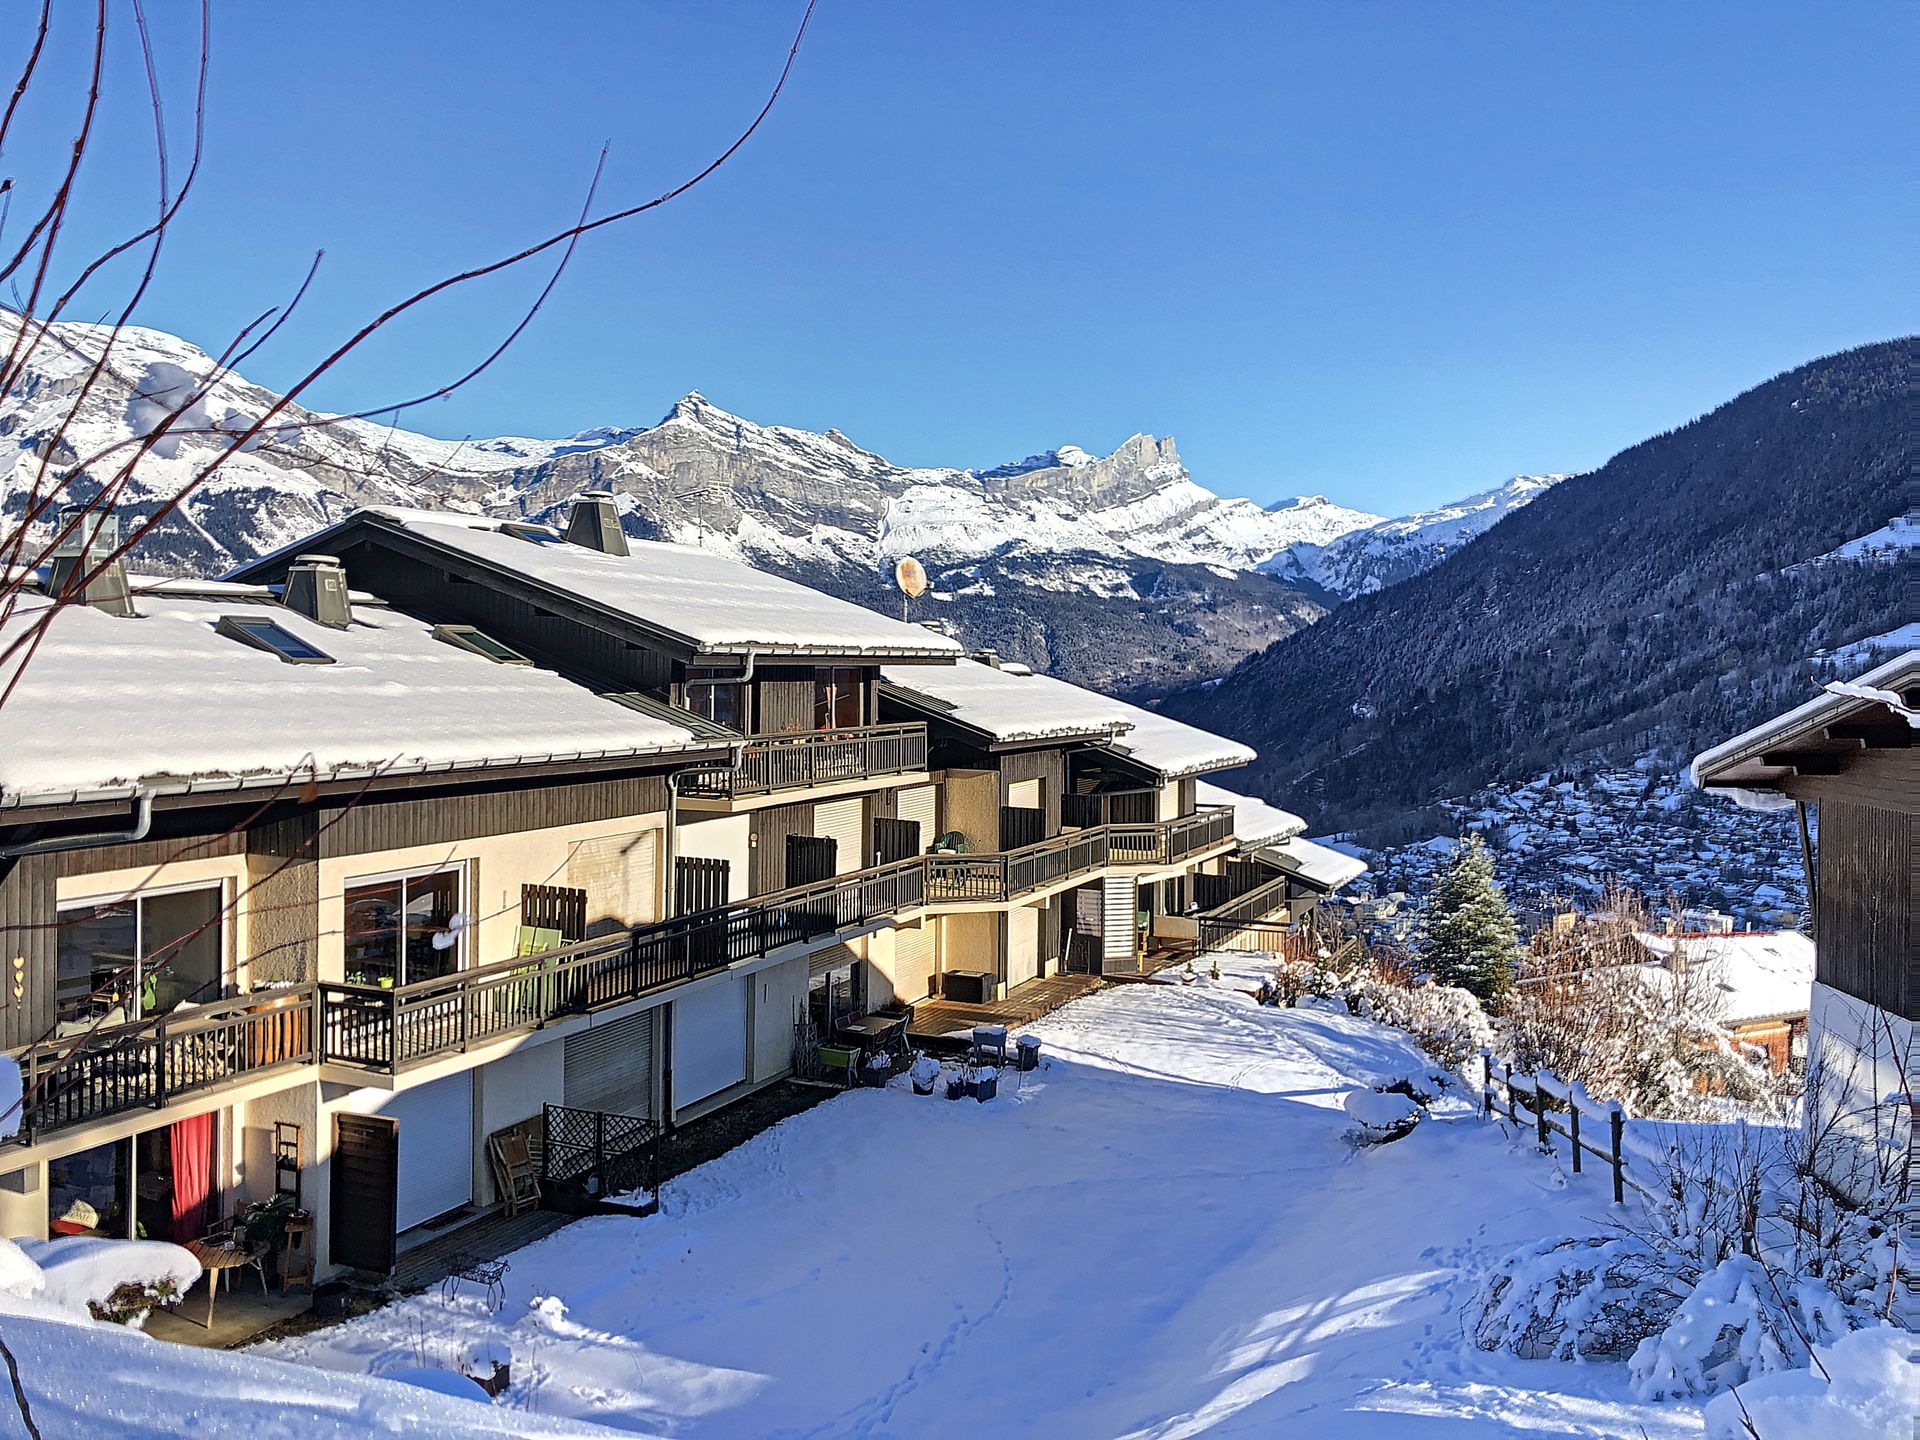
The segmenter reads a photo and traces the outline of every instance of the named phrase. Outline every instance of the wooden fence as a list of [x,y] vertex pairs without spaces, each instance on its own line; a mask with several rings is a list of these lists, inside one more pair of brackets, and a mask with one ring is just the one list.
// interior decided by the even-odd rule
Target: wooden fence
[[[1654,1194],[1636,1179],[1630,1179],[1623,1145],[1625,1116],[1617,1103],[1583,1110],[1580,1091],[1545,1073],[1515,1075],[1510,1065],[1501,1062],[1497,1079],[1492,1055],[1483,1050],[1482,1116],[1489,1119],[1504,1108],[1505,1119],[1515,1124],[1532,1123],[1542,1151],[1553,1152],[1552,1136],[1558,1135],[1568,1140],[1574,1174],[1583,1173],[1583,1156],[1591,1155],[1607,1163],[1611,1173],[1614,1203],[1623,1203],[1625,1187],[1630,1183],[1645,1194]],[[1606,1135],[1606,1143],[1600,1146],[1591,1138],[1596,1130]],[[1583,1112],[1588,1122],[1583,1130]]]

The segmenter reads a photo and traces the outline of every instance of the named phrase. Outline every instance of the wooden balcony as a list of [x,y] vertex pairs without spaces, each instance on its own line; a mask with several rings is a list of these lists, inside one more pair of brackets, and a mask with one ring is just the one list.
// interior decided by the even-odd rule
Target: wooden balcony
[[1002,903],[1115,866],[1171,864],[1230,839],[1232,812],[1223,809],[1153,824],[1102,826],[996,855],[922,856],[746,900],[531,957],[504,960],[392,989],[336,982],[289,987],[42,1043],[17,1052],[27,1091],[21,1140],[232,1087],[281,1071],[328,1063],[389,1075],[572,1016],[620,1005],[791,945],[819,939],[932,904]]
[[927,857],[926,899],[928,904],[1003,903],[1112,867],[1174,864],[1232,839],[1232,811],[1219,807],[1169,821],[1100,826],[1071,832],[1019,849],[989,854]]
[[750,736],[746,739],[739,766],[698,772],[682,783],[681,793],[690,797],[739,800],[925,771],[928,757],[927,727],[920,723],[883,725],[822,732]]
[[219,1091],[280,1071],[309,1066],[316,1060],[317,987],[309,985],[278,989],[49,1040],[15,1052],[22,1074],[24,1096],[20,1139],[27,1144],[46,1134],[140,1110],[156,1110],[195,1095]]

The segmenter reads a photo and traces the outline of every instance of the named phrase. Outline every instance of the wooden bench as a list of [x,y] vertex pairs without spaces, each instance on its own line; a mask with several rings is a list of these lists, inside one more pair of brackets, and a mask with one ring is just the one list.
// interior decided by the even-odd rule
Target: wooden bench
[[539,1206],[541,1197],[540,1189],[545,1135],[543,1116],[534,1116],[489,1135],[487,1147],[496,1189],[509,1217]]

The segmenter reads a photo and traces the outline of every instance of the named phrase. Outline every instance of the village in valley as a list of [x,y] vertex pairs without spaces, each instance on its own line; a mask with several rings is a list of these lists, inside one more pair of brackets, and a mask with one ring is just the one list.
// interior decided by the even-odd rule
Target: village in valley
[[[1637,16],[1163,7],[501,7],[228,11],[102,3],[1,15],[0,344],[0,1436],[661,1440],[1446,1440],[1907,1440],[1920,1431],[1920,973],[1914,943],[1920,693],[1907,452],[1914,344],[1885,314],[1898,228],[1855,223],[1889,201],[1898,37],[1878,15]],[[558,160],[608,128],[651,136],[642,179],[612,141],[556,211]],[[747,394],[764,424],[687,388],[695,369]],[[1108,430],[1163,405],[1193,438]],[[683,396],[647,425],[630,408],[653,391]]]

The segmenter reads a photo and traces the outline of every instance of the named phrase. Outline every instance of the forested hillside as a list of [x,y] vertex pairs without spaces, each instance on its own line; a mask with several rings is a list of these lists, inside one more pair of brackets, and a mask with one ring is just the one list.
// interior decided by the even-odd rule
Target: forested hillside
[[1904,437],[1910,338],[1845,351],[1774,378],[1687,425],[1626,450],[1597,471],[1561,482],[1426,573],[1354,601],[1242,663],[1225,680],[1172,696],[1165,709],[1250,742],[1262,752],[1252,785],[1325,824],[1370,825],[1439,798],[1563,765],[1668,750],[1677,758],[1810,695],[1810,655],[1902,624],[1904,567],[1881,556],[1821,558],[1906,510]]

